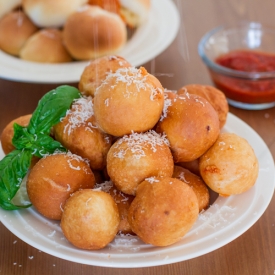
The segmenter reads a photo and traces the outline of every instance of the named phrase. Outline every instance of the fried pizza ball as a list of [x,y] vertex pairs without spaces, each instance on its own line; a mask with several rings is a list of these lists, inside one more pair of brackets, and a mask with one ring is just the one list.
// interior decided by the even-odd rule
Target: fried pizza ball
[[188,170],[196,175],[200,176],[199,163],[199,158],[196,159],[192,161],[186,162],[178,162],[177,165],[182,167]]
[[105,181],[105,182],[98,184],[96,184],[94,188],[99,188],[103,191],[108,193],[112,196],[116,203],[118,207],[120,219],[119,227],[118,228],[118,233],[121,234],[133,234],[129,223],[127,218],[128,214],[128,210],[134,198],[134,196],[126,194],[117,189],[115,185],[114,185],[112,181]]
[[107,156],[107,171],[110,178],[119,190],[127,194],[134,195],[139,184],[147,178],[154,176],[171,177],[173,173],[174,164],[168,141],[165,137],[158,134],[152,130],[145,133],[134,133],[130,135],[127,135],[117,140],[110,149]]
[[259,168],[258,161],[253,149],[249,143],[243,138],[233,133],[221,133],[214,144],[204,155],[200,157],[199,166],[201,175],[205,183],[214,191],[223,196],[226,196],[238,194],[245,192],[253,186],[257,180]]
[[187,93],[177,95],[173,93],[168,93],[169,97],[165,101],[164,113],[156,126],[156,131],[160,133],[165,133],[169,141],[175,163],[180,162],[187,162],[195,160],[202,155],[205,151],[211,147],[216,140],[220,132],[218,115],[210,103],[205,99],[196,95],[191,94]]
[[209,101],[209,102],[214,108],[217,111],[220,123],[220,129],[224,126],[226,122],[229,109],[229,106],[225,96],[223,92],[220,90],[214,87],[209,85],[191,84],[189,85],[183,86],[182,88],[178,90],[178,94],[184,94],[186,91],[191,94],[195,94],[204,98]]
[[133,231],[146,243],[158,246],[167,246],[177,242],[189,231],[197,219],[199,213],[199,209],[197,197],[191,187],[187,184],[175,178],[164,178],[152,177],[142,182],[138,187],[135,199],[133,201],[129,209],[128,216],[128,220]]
[[107,153],[111,147],[112,137],[107,134],[102,132],[97,126],[94,116],[92,98],[90,97],[82,97],[82,98],[75,100],[71,108],[61,122],[54,126],[53,130],[55,139],[61,143],[62,145],[73,153],[89,160],[91,168],[95,170],[102,170],[106,165],[106,161]]
[[173,177],[178,179],[188,184],[192,188],[196,195],[198,200],[199,208],[199,212],[208,208],[210,199],[210,195],[207,186],[200,177],[192,173],[188,170],[182,167],[174,165],[174,170]]
[[60,220],[62,215],[63,208],[67,199],[76,191],[80,189],[93,188],[95,181],[94,175],[90,168],[88,163],[78,156],[70,153],[60,153],[47,156],[39,160],[31,170],[27,179],[27,191],[30,201],[39,213],[48,218],[55,220]]
[[32,115],[30,114],[26,114],[28,115],[21,116],[13,120],[6,125],[2,132],[1,137],[1,142],[2,148],[4,153],[7,154],[14,150],[15,148],[12,143],[12,139],[14,134],[14,130],[13,126],[15,122],[16,123],[21,126],[25,126],[24,127],[28,126],[30,120]]
[[75,192],[67,201],[65,205],[61,221],[61,228],[65,236],[68,240],[70,242],[78,248],[90,250],[97,250],[102,248],[109,244],[115,237],[117,233],[120,220],[117,205],[111,195],[103,191],[86,189]]
[[97,88],[94,99],[94,113],[99,126],[104,131],[114,136],[121,136],[135,132],[144,132],[154,127],[154,126],[158,121],[162,112],[164,101],[163,87],[157,78],[147,72],[145,68],[138,69],[133,67],[128,68],[121,68],[113,73],[109,73],[107,77],[100,87]]
[[94,97],[95,92],[96,88],[100,86],[107,76],[108,73],[113,73],[120,68],[131,67],[130,63],[120,56],[113,55],[111,56],[106,56],[96,59],[92,61],[85,67],[80,79],[78,87],[81,93],[85,95]]

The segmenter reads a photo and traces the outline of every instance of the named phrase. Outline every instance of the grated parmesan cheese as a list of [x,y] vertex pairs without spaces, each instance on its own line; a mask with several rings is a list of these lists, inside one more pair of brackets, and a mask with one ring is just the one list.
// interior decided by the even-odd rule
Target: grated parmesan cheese
[[[142,90],[147,90],[147,89],[151,92],[150,95],[150,100],[154,101],[155,98],[158,94],[163,93],[162,89],[158,88],[154,88],[153,85],[147,82],[147,78],[148,73],[146,71],[145,69],[138,69],[134,67],[126,67],[124,68],[120,68],[114,72],[108,72],[106,77],[104,81],[102,83],[100,87],[103,85],[109,85],[110,80],[115,79],[116,84],[123,83],[126,85],[126,90],[125,88],[124,96],[128,98],[133,94],[133,89],[129,90],[128,91],[128,87],[133,85],[136,87],[136,91],[139,92]],[[111,88],[114,89],[116,85],[112,85]],[[147,74],[147,75],[144,75],[144,70]],[[108,106],[106,102],[104,103]]]
[[168,111],[169,106],[172,106],[172,100],[170,99],[169,98],[167,94],[165,92],[164,97],[164,105],[161,117],[160,116],[160,121],[164,121],[162,120],[167,117]]
[[150,146],[150,149],[155,153],[157,150],[157,146],[161,146],[165,145],[169,146],[169,142],[165,134],[161,135],[157,133],[153,130],[151,130],[145,133],[133,133],[129,135],[124,136],[118,140],[115,146],[115,148],[119,148],[119,147],[122,143],[126,143],[127,144],[127,148],[126,150],[122,149],[118,151],[114,154],[114,157],[120,158],[124,158],[125,155],[128,150],[130,150],[136,159],[140,159],[141,157],[145,156],[144,147],[146,146]]
[[96,183],[94,187],[94,189],[98,189],[103,191],[107,193],[109,193],[111,189],[113,186],[113,182],[111,181],[106,181],[102,183]]
[[[67,111],[66,116],[68,116],[69,117],[67,125],[64,128],[64,133],[68,132],[68,135],[70,135],[73,129],[74,129],[81,126],[81,125],[85,125],[86,121],[91,118],[94,114],[93,105],[91,98],[92,97],[82,97],[74,101],[72,108]],[[91,124],[90,122],[89,127]]]
[[180,180],[185,182],[186,183],[190,183],[190,181],[187,181],[184,175],[186,173],[182,172],[179,174],[179,178]]
[[160,181],[155,178],[157,177],[148,177],[150,178],[146,178],[145,180],[152,184]]

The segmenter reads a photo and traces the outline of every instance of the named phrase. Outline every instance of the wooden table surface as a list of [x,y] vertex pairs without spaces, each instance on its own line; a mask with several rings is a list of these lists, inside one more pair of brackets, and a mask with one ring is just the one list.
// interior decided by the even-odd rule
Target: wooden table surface
[[[130,269],[97,267],[71,262],[57,258],[40,251],[25,243],[11,233],[0,223],[0,274],[7,275],[18,274],[32,275],[89,274],[110,275],[118,274],[149,275],[186,274],[199,275],[203,274],[244,275],[270,275],[275,274],[275,199],[274,196],[266,211],[256,223],[242,235],[230,243],[212,252],[193,259],[173,264],[159,266],[155,267]],[[225,23],[229,24],[241,20],[254,20],[275,27],[274,13],[275,5],[274,0],[225,0],[221,1],[213,0],[175,0],[181,16],[181,26],[177,37],[174,41],[166,50],[153,60],[144,65],[148,71],[156,75],[164,87],[170,89],[177,89],[186,84],[212,84],[207,71],[197,53],[197,46],[202,35],[212,28]],[[33,111],[42,95],[59,84],[53,84],[49,85],[14,82],[0,79],[0,132],[10,120],[22,115],[27,114]],[[263,139],[269,148],[275,158],[275,108],[258,111],[248,111],[230,107],[230,111],[251,126]]]

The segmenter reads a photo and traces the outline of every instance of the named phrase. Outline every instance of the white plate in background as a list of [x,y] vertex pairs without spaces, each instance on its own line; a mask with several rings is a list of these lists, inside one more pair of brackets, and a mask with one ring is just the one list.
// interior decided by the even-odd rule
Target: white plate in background
[[[259,161],[259,176],[255,185],[248,191],[242,194],[225,198],[220,197],[213,203],[209,209],[200,214],[198,220],[190,231],[176,244],[166,247],[156,247],[145,244],[136,237],[116,237],[114,241],[105,248],[97,251],[87,251],[78,249],[71,245],[64,237],[59,226],[59,222],[49,220],[43,217],[32,208],[14,211],[6,211],[0,208],[0,221],[15,235],[30,245],[44,252],[63,259],[88,265],[111,267],[119,267],[128,268],[154,266],[168,264],[182,261],[194,258],[203,255],[219,248],[227,244],[238,237],[251,227],[261,216],[268,206],[273,195],[275,183],[275,174],[273,158],[267,146],[258,134],[244,122],[235,116],[229,113],[226,125],[224,127],[224,131],[229,132],[233,132],[246,139],[253,148]],[[0,148],[0,160],[4,155]]]
[[[151,0],[151,10],[147,21],[137,29],[136,33],[133,36],[126,44],[124,48],[119,52],[117,54],[123,57],[133,66],[139,66],[153,59],[167,48],[175,38],[179,29],[180,17],[177,9],[172,0]],[[85,66],[88,64],[88,61],[81,61],[59,64],[49,64],[24,61],[0,51],[0,77],[5,79],[23,82],[42,83],[61,83],[65,84],[69,83],[78,82]]]

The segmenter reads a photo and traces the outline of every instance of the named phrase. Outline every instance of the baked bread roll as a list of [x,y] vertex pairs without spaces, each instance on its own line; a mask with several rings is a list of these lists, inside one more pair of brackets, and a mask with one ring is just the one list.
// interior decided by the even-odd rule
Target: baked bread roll
[[126,22],[127,25],[132,28],[136,28],[142,24],[148,18],[150,9],[151,7],[151,1],[149,0],[119,0],[121,6],[120,13]]
[[75,192],[80,189],[93,188],[95,181],[94,175],[87,162],[79,156],[69,153],[60,153],[58,154],[50,155],[43,158],[38,161],[31,170],[28,176],[26,185],[28,194],[30,201],[39,213],[48,218],[55,220],[60,220],[63,212],[63,209],[67,199]]
[[90,5],[95,5],[99,6],[104,9],[109,11],[112,12],[119,14],[120,12],[120,1],[118,0],[89,0],[88,3]]
[[6,14],[10,12],[21,4],[22,0],[0,0],[0,19]]
[[88,4],[93,5],[97,5],[106,10],[119,14],[123,19],[128,27],[134,29],[141,25],[148,17],[151,5],[151,1],[149,0],[89,0]]
[[109,73],[113,73],[120,68],[131,67],[130,63],[122,57],[114,55],[109,55],[111,56],[106,56],[96,59],[92,61],[85,67],[80,79],[78,87],[81,93],[85,95],[94,97],[95,91],[102,83],[105,79]]
[[19,56],[20,51],[25,43],[31,35],[32,35],[39,30],[28,17],[22,11],[18,10],[19,11],[13,11],[5,15],[0,21],[0,49],[7,53],[12,55]]
[[71,1],[65,0],[22,0],[22,5],[25,12],[37,26],[46,28],[53,27],[59,27],[63,26],[69,16],[79,8],[88,2],[88,0],[69,0]]
[[107,77],[100,87],[97,88],[94,99],[94,111],[95,117],[100,128],[104,131],[114,136],[121,136],[135,132],[144,132],[153,128],[158,121],[162,112],[164,101],[163,87],[157,78],[147,72],[145,68],[142,67],[139,69],[131,67],[118,69],[115,73],[109,73]]
[[114,13],[106,11],[98,6],[92,6],[86,5],[86,6],[73,13],[67,20],[64,26],[64,31],[63,35],[64,43],[70,54],[77,60],[88,60],[119,51],[125,44],[127,39],[127,34],[126,27],[120,16]]
[[200,173],[205,183],[214,191],[222,196],[228,196],[242,193],[250,189],[255,183],[257,179],[259,171],[259,166],[258,161],[253,149],[245,139],[233,133],[221,133],[212,147],[204,154],[200,158],[199,163]]
[[70,62],[72,59],[63,44],[62,37],[62,32],[57,29],[41,29],[41,30],[32,35],[26,42],[22,48],[20,52],[20,58],[24,60],[36,62],[47,63],[57,63]]
[[100,249],[104,247],[114,239],[117,233],[120,220],[118,208],[114,200],[111,195],[105,192],[97,190],[90,190],[86,189],[75,192],[67,201],[64,210],[61,221],[61,228],[65,236],[72,244],[81,249],[94,250]]
[[138,187],[136,196],[129,209],[128,216],[128,220],[133,231],[146,243],[158,246],[167,246],[177,242],[191,229],[198,217],[199,212],[198,201],[193,189],[185,183],[175,178],[164,178],[152,177],[142,182]]

